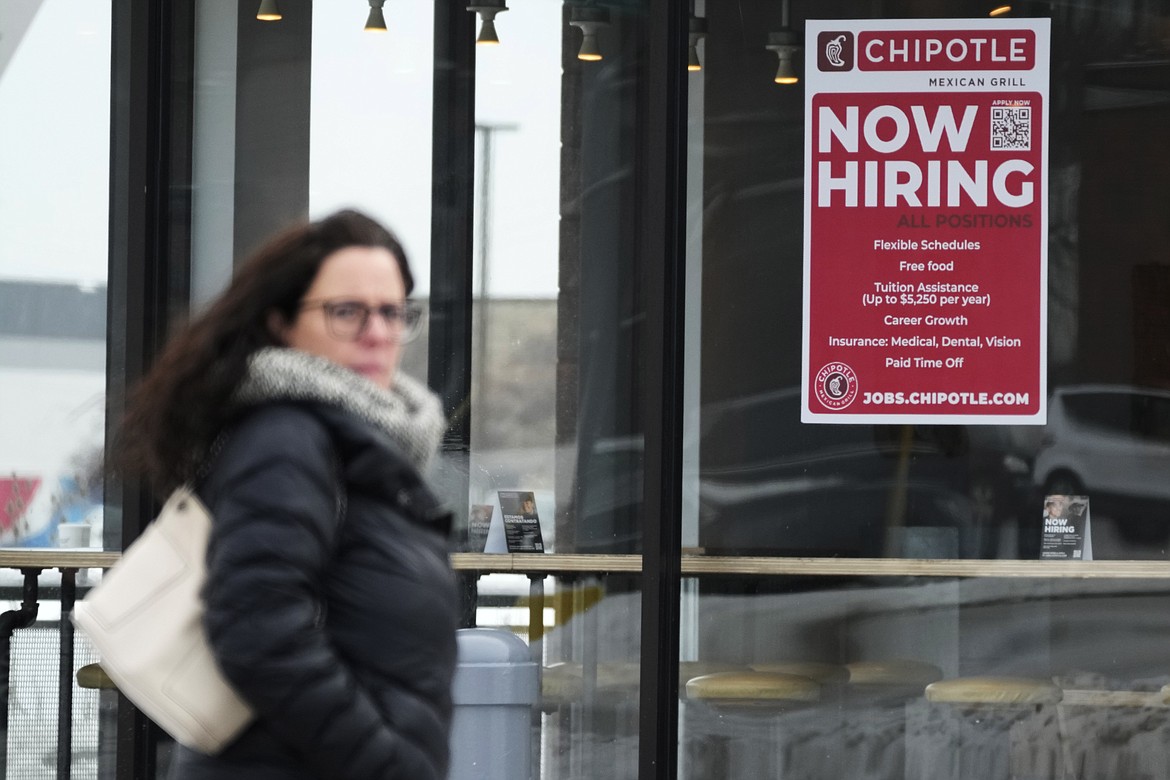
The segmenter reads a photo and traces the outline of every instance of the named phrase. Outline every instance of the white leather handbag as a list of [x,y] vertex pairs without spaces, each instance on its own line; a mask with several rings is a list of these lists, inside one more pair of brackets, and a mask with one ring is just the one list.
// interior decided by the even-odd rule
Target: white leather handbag
[[188,487],[176,489],[156,518],[87,596],[76,605],[72,619],[98,650],[102,667],[126,697],[181,744],[209,755],[219,752],[247,727],[255,715],[222,675],[212,655],[202,625],[203,603],[199,594],[206,577],[205,555],[211,526],[210,512]]

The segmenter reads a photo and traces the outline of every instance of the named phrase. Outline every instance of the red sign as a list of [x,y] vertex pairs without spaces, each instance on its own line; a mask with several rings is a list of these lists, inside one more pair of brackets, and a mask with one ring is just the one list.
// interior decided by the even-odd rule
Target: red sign
[[[804,420],[810,422],[919,421],[1044,423],[1047,145],[1047,67],[1047,20],[1029,20],[1023,30],[977,19],[970,29],[923,29],[925,22],[836,22],[809,22],[808,39],[818,43],[808,55],[806,114],[806,196]],[[958,67],[963,74],[935,75]]]
[[7,531],[12,529],[25,512],[36,494],[41,482],[40,477],[0,477],[0,529]]

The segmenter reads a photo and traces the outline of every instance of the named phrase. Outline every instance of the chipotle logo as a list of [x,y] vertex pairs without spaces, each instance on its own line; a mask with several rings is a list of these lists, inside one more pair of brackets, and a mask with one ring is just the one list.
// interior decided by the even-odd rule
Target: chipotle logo
[[857,42],[858,68],[863,71],[1031,70],[1035,67],[1036,35],[1031,29],[1004,29],[992,30],[888,30],[860,31]]
[[824,31],[819,33],[817,41],[817,61],[819,70],[831,72],[838,71],[848,71],[854,69],[855,57],[854,36],[852,32],[846,31]]

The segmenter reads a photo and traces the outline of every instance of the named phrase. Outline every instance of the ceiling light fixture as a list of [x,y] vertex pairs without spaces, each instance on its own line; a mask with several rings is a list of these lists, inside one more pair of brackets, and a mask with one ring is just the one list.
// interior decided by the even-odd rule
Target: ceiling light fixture
[[369,0],[370,9],[364,29],[365,31],[375,33],[385,33],[387,30],[383,10],[385,0]]
[[282,19],[282,15],[277,5],[276,0],[262,0],[256,15],[257,20],[268,21],[277,21]]
[[769,42],[766,48],[776,52],[779,61],[778,68],[774,77],[774,83],[787,85],[799,83],[799,79],[795,67],[795,55],[801,48],[796,33],[790,30],[782,30],[769,34]]
[[480,44],[496,45],[500,43],[495,26],[494,21],[497,14],[507,11],[506,0],[480,0],[477,4],[467,6],[468,11],[478,13],[481,19],[481,27],[475,43]]
[[782,7],[782,26],[780,30],[769,33],[767,49],[776,52],[779,62],[777,71],[774,77],[774,83],[788,85],[799,83],[799,79],[795,66],[796,55],[802,48],[798,34],[789,27],[789,0],[784,0]]
[[1009,14],[1012,10],[1012,6],[1009,4],[1002,4],[993,8],[989,12],[989,17],[997,17]]
[[570,12],[570,25],[579,28],[582,33],[582,42],[576,58],[583,61],[599,61],[603,59],[598,40],[598,34],[601,29],[609,26],[610,22],[609,12],[606,8],[594,6],[573,6]]
[[688,24],[688,62],[687,67],[688,71],[695,72],[703,70],[697,47],[699,41],[707,35],[707,20],[702,17],[696,17],[692,11]]

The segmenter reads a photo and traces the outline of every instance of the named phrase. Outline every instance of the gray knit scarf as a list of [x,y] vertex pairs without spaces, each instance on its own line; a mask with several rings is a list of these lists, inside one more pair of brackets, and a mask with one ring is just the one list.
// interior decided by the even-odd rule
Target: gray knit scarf
[[291,348],[268,347],[257,351],[249,360],[248,371],[232,399],[234,403],[245,406],[274,401],[314,401],[340,407],[387,434],[421,473],[425,473],[446,426],[438,398],[420,382],[401,373],[397,374],[391,390],[385,390],[363,376],[324,358]]

